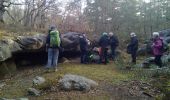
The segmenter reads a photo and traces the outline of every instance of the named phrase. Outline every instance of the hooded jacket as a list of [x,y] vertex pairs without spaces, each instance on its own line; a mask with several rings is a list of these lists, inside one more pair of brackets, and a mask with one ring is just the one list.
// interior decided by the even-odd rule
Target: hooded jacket
[[83,36],[79,38],[80,48],[81,51],[87,51],[88,45],[88,43],[86,37]]
[[131,37],[131,39],[130,43],[127,48],[128,48],[130,53],[133,54],[137,52],[138,48],[138,40],[136,36],[135,37]]
[[154,40],[152,47],[152,49],[154,56],[161,55],[162,55],[162,48],[163,44],[162,39],[158,38]]
[[99,46],[102,46],[100,47],[105,48],[109,46],[109,41],[110,43],[109,38],[107,35],[103,35],[100,39],[99,42]]
[[118,38],[115,36],[111,36],[110,39],[110,43],[111,47],[117,47],[119,44]]

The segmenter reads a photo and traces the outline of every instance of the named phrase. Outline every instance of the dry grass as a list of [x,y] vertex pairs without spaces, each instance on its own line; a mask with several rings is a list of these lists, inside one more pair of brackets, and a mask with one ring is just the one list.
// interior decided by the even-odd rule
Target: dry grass
[[[145,72],[140,70],[138,71],[124,71],[116,68],[119,68],[113,63],[108,64],[110,65],[101,65],[95,64],[85,65],[74,63],[70,63],[66,64],[59,64],[59,71],[57,72],[53,72],[47,73],[46,74],[44,69],[39,67],[33,69],[29,69],[21,71],[11,79],[6,81],[7,86],[6,84],[5,88],[0,91],[0,97],[13,98],[23,97],[27,95],[27,89],[32,86],[32,79],[36,76],[41,76],[46,78],[47,82],[46,84],[39,87],[37,87],[37,88],[42,90],[52,86],[57,85],[58,80],[63,76],[66,74],[74,74],[84,76],[93,80],[97,81],[99,84],[99,86],[101,85],[100,83],[108,83],[113,85],[113,86],[122,82],[123,81],[125,81],[137,79],[139,80],[144,79],[148,76],[145,76],[145,78],[143,78],[142,74]],[[104,93],[101,91],[100,90],[98,94],[98,91],[97,94],[93,95],[91,95],[91,92],[86,94],[78,92],[79,93],[74,93],[70,92],[70,93],[65,92],[63,93],[59,93],[64,95],[57,95],[58,97],[56,98],[62,98],[58,100],[109,100],[109,95],[108,93]],[[42,96],[38,97],[34,97],[30,100],[34,99],[37,100],[42,100],[42,98],[48,98],[52,96],[53,95],[54,97],[52,98],[55,98],[56,93],[47,93]],[[139,77],[134,77],[137,76]]]

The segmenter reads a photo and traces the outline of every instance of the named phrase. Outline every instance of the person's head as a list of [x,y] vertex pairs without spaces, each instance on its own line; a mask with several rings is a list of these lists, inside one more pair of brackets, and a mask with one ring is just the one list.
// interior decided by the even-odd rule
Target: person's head
[[153,32],[153,34],[152,34],[154,39],[159,37],[159,33],[157,32]]
[[52,31],[56,30],[56,26],[52,25],[50,28],[51,32]]
[[136,35],[133,31],[131,34],[130,32],[130,37],[136,37]]
[[109,34],[105,32],[101,35],[106,36]]
[[113,32],[109,32],[109,35],[110,37],[114,35],[114,33]]

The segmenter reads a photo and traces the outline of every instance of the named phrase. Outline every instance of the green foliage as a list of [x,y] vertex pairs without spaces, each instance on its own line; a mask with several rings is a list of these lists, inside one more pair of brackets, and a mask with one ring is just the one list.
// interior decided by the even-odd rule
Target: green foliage
[[157,70],[153,75],[156,81],[153,81],[153,85],[157,88],[158,88],[162,91],[161,92],[165,93],[162,95],[157,97],[158,100],[162,100],[160,99],[164,100],[168,100],[170,97],[170,86],[169,88],[170,82],[170,76],[169,78],[170,74],[170,70],[168,68],[167,70],[163,69],[164,70]]
[[[154,31],[158,31],[164,29],[170,28],[169,25],[169,17],[170,13],[168,9],[169,7],[170,2],[167,0],[160,0],[154,1],[156,0],[152,0],[149,2],[145,2],[142,0],[104,0],[106,1],[100,0],[94,0],[94,2],[90,2],[90,0],[87,0],[87,6],[84,13],[89,21],[89,24],[93,27],[95,32],[97,33],[101,32],[106,31],[106,32],[113,31],[120,34],[124,34],[124,35],[133,31],[134,32],[141,34],[140,36],[150,36],[150,34]],[[106,20],[109,18],[110,18],[110,20]]]

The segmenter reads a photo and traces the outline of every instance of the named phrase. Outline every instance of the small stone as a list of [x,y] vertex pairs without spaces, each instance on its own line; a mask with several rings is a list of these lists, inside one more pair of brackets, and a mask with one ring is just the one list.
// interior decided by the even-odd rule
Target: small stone
[[18,100],[30,100],[27,98],[17,98],[19,99],[15,99]]
[[15,99],[10,99],[4,98],[0,98],[0,100],[17,100]]
[[1,83],[0,85],[0,89],[2,89],[6,84],[5,83]]
[[62,63],[70,63],[70,61],[66,58],[64,56],[61,60]]
[[45,78],[37,76],[33,79],[33,85],[40,85],[44,83],[45,83]]
[[40,96],[40,91],[35,89],[36,88],[29,88],[28,90],[28,94],[34,96]]

